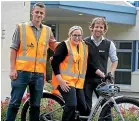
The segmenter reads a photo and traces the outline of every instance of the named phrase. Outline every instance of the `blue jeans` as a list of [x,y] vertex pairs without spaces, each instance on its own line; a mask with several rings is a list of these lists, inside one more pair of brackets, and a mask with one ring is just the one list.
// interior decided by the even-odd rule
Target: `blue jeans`
[[44,83],[44,74],[42,73],[31,72],[21,71],[17,71],[18,76],[16,80],[12,80],[11,83],[12,88],[11,95],[11,99],[9,104],[7,113],[6,117],[6,121],[15,121],[18,110],[21,103],[22,98],[27,86],[29,86],[30,94],[30,112],[29,110],[30,117],[29,115],[30,121],[39,121],[40,107],[40,100],[42,96],[43,89]]

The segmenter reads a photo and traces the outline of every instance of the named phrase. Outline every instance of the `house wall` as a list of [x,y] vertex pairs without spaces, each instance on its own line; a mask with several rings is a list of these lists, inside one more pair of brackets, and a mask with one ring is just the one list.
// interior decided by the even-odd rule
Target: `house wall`
[[27,21],[31,20],[30,19],[30,2],[21,2],[15,1],[17,2],[10,1],[12,2],[6,1],[2,1],[1,4],[1,30],[2,34],[1,45],[1,76],[1,95],[2,99],[4,99],[6,97],[10,96],[10,91],[11,89],[9,75],[9,71],[10,63],[9,59],[10,51],[10,46],[12,41],[12,37],[15,29],[16,28],[16,24]]

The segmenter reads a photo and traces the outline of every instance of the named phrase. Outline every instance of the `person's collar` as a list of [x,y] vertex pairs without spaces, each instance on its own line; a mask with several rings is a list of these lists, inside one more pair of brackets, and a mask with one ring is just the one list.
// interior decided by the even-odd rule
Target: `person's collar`
[[[31,20],[29,23],[29,24],[32,28],[34,26],[35,27],[33,23],[32,22]],[[40,28],[42,28],[42,22],[40,25]]]
[[[101,40],[98,41],[103,41],[105,39],[103,35]],[[92,34],[91,39],[91,40],[95,40]]]

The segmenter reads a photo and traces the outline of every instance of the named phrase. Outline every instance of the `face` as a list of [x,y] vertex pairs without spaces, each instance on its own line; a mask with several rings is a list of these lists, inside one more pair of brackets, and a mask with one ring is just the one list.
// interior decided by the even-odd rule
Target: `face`
[[71,33],[70,37],[72,44],[77,45],[81,42],[79,41],[82,40],[82,34],[80,30],[75,30]]
[[37,22],[37,23],[42,22],[43,18],[44,20],[45,14],[45,8],[41,8],[38,6],[36,6],[36,7],[32,9],[32,21]]
[[99,22],[100,23],[95,23],[94,26],[92,33],[95,38],[99,38],[102,37],[105,31],[104,30],[104,24]]

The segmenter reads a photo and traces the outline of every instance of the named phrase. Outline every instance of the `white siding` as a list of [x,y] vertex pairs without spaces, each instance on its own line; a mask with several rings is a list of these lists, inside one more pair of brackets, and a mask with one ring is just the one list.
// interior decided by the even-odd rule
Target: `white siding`
[[135,72],[132,72],[131,75],[131,80],[132,78],[131,85],[131,91],[135,92],[139,92],[139,86],[138,88],[139,82],[139,71]]
[[114,40],[139,40],[139,9],[137,9],[136,21],[136,25],[135,26],[125,25],[121,25],[111,24],[109,25],[109,29],[107,34],[107,38],[108,37]]
[[[2,33],[3,33],[1,43],[1,75],[1,95],[2,99],[3,99],[8,96],[10,96],[10,91],[11,89],[9,75],[9,66],[10,68],[9,62],[10,46],[12,41],[12,37],[15,29],[16,28],[16,24],[27,21],[31,20],[30,19],[30,2],[17,2],[19,1],[14,2],[2,1],[1,4],[1,31],[3,31]],[[6,30],[4,31],[2,30]]]

